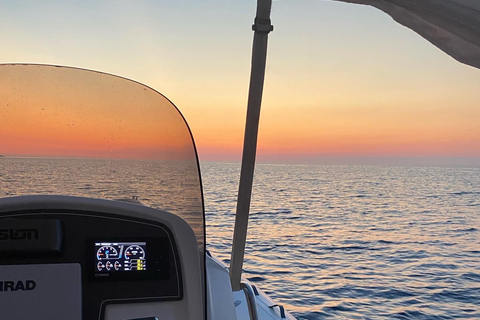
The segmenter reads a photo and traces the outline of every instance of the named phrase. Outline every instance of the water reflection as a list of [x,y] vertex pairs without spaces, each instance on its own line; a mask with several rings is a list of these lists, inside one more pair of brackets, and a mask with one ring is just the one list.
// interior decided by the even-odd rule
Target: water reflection
[[[245,264],[245,276],[286,306],[299,319],[374,319],[397,318],[415,319],[454,318],[480,318],[480,310],[477,302],[480,297],[480,214],[480,168],[450,168],[339,166],[257,165],[256,176]],[[225,262],[229,262],[234,220],[236,183],[239,166],[235,164],[205,163],[202,167],[206,199],[208,248]]]

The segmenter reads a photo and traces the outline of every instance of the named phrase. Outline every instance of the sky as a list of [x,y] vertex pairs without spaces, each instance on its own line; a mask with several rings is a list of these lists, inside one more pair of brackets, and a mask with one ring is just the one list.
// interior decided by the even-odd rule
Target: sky
[[[265,162],[314,162],[376,161],[381,158],[387,161],[456,161],[480,165],[480,89],[480,70],[458,63],[409,29],[397,24],[387,15],[371,7],[317,0],[283,0],[273,2],[272,19],[275,30],[270,35],[269,49],[258,146],[258,160]],[[180,109],[191,127],[201,161],[240,161],[242,148],[253,34],[251,30],[256,4],[253,0],[219,1],[181,0],[170,1],[0,1],[0,59],[2,63],[26,62],[73,66],[112,73],[144,83],[165,95]]]

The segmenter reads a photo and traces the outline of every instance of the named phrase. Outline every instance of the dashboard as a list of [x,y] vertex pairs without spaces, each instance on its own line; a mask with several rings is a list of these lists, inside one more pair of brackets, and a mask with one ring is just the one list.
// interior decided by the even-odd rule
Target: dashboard
[[[8,319],[32,319],[40,314],[42,319],[98,320],[131,319],[154,317],[161,319],[193,319],[196,312],[190,309],[204,308],[203,269],[195,236],[190,227],[179,218],[165,212],[133,204],[126,204],[103,200],[66,197],[44,196],[47,204],[28,206],[28,199],[18,206],[18,210],[10,210],[9,206],[3,206],[0,198],[0,307]],[[25,293],[20,290],[23,285]],[[25,305],[33,306],[25,309]]]
[[146,242],[95,242],[96,262],[95,274],[98,276],[103,274],[113,272],[134,271],[146,271],[147,267]]

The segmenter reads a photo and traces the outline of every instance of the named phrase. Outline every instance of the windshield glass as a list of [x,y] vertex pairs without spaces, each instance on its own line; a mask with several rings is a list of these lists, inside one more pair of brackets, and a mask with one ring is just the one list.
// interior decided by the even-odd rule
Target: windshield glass
[[170,101],[154,90],[136,82],[107,74],[73,68],[38,65],[0,65],[0,111],[2,122],[0,129],[0,197],[41,194],[79,196],[117,200],[138,201],[148,206],[165,210],[180,216],[190,224],[196,233],[200,248],[204,246],[204,224],[203,203],[196,151],[190,131],[182,115]]

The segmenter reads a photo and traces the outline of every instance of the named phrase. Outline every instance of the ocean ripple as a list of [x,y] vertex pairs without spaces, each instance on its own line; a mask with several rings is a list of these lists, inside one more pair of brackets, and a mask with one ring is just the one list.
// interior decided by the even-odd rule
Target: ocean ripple
[[[478,209],[480,190],[480,168],[463,169],[456,168],[337,166],[257,165],[246,256],[244,276],[269,294],[299,319],[480,319],[480,213]],[[237,185],[233,183],[226,186],[224,182],[233,180],[238,174],[238,164],[206,163],[202,165],[206,200],[207,224],[209,249],[224,261],[229,261],[234,219],[235,201],[221,202],[217,200],[237,194]]]

